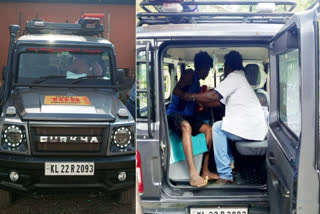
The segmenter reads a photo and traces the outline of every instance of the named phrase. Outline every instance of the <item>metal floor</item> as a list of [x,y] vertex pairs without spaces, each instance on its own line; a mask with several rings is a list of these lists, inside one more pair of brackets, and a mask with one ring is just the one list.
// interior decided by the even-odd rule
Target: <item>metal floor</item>
[[[267,175],[266,171],[265,162],[265,156],[247,156],[235,155],[235,169],[233,172],[234,180],[234,184],[230,184],[233,186],[235,185],[248,186],[261,186],[266,184]],[[172,182],[175,186],[179,188],[179,187],[190,186],[188,182]],[[210,166],[210,171],[215,172],[215,167],[214,160],[210,159],[210,163],[214,163]],[[207,186],[208,188],[215,186],[214,182],[209,182]]]

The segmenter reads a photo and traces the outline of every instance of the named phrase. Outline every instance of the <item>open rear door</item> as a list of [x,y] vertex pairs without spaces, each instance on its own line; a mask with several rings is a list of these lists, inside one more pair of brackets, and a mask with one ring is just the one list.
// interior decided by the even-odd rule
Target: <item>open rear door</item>
[[148,188],[139,188],[140,190],[142,200],[147,199],[156,199],[160,197],[161,172],[159,138],[159,125],[157,113],[158,112],[155,100],[156,92],[154,65],[154,60],[155,52],[153,46],[153,40],[137,40],[136,46],[137,50],[136,62],[137,64],[136,70],[137,74],[136,80],[137,84],[136,100],[137,104],[136,122],[137,138],[137,149],[140,155],[141,161],[139,161],[141,165],[140,169],[142,173],[142,178],[138,179],[143,183],[142,185]]
[[268,136],[269,148],[267,156],[268,184],[268,190],[270,205],[270,213],[274,214],[293,213],[319,213],[319,179],[317,170],[318,126],[318,111],[319,96],[318,92],[319,72],[318,65],[319,59],[318,52],[319,44],[318,15],[317,8],[314,8],[291,18],[278,34],[274,37],[270,46],[270,64],[271,68],[270,77],[270,105],[269,132]]

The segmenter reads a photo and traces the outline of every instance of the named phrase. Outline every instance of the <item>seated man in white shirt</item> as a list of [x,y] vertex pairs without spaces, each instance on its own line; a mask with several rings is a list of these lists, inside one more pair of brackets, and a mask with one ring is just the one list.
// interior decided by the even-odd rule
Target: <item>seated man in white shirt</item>
[[87,76],[94,76],[101,77],[102,75],[102,69],[98,62],[94,60],[91,61],[89,57],[85,55],[83,56],[78,56],[70,66],[68,67],[67,78],[71,79],[75,79]]
[[235,141],[244,140],[254,140],[261,141],[265,139],[267,132],[267,124],[259,101],[255,93],[246,78],[243,70],[242,57],[238,51],[230,51],[225,57],[224,72],[225,78],[215,89],[215,90],[200,94],[186,94],[185,96],[195,100],[205,106],[214,107],[220,105],[220,102],[225,104],[225,116],[222,121],[215,122],[212,127],[213,145],[215,159],[217,168],[220,178],[215,182],[218,184],[228,184],[233,182],[232,170],[230,164],[230,156],[228,152],[229,147],[228,143],[228,139]]

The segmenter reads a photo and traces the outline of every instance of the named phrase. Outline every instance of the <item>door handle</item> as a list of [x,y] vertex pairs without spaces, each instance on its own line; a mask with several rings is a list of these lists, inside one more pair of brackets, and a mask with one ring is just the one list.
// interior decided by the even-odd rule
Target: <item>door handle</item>
[[269,161],[269,165],[272,166],[276,165],[275,164],[275,161],[276,159],[273,153],[271,152],[267,154],[267,160]]

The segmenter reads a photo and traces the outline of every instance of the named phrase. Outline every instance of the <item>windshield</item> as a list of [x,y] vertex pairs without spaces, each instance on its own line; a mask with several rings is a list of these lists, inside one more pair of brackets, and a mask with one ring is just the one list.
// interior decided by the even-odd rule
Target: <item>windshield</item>
[[111,59],[111,50],[91,49],[56,48],[28,48],[19,55],[18,70],[16,81],[17,84],[28,85],[38,84],[47,85],[67,85],[82,86],[86,85],[105,86],[112,86],[112,77],[111,72],[112,68]]

